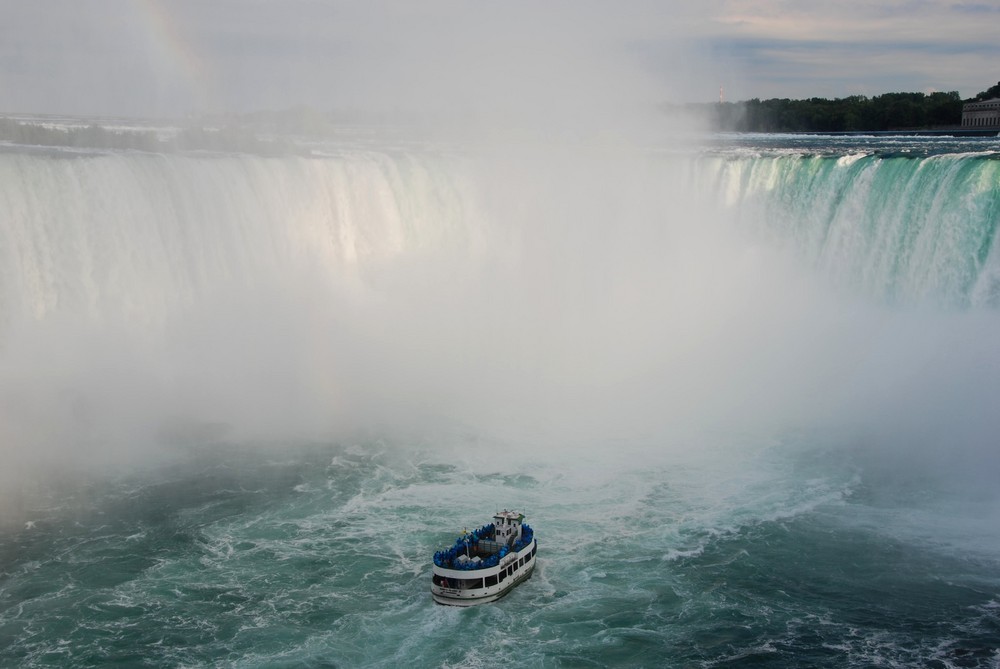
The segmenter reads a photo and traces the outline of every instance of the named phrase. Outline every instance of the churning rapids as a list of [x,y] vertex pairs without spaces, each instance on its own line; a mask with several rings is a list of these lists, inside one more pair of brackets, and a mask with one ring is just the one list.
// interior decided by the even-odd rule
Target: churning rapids
[[[0,666],[353,666],[1000,667],[1000,344],[1000,141],[986,138],[715,137],[700,148],[536,145],[457,147],[395,141],[316,145],[311,156],[65,150],[7,145],[0,153]],[[525,510],[540,538],[535,576],[497,604],[463,609],[435,606],[429,594],[431,555],[499,507]]]

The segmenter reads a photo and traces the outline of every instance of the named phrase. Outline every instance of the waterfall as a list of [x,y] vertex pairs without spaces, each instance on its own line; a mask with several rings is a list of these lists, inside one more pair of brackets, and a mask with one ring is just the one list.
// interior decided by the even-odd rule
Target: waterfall
[[793,155],[709,159],[704,166],[708,179],[734,217],[778,244],[792,248],[793,252],[840,284],[890,303],[930,303],[948,307],[1000,306],[1000,253],[995,242],[1000,218],[1000,155],[979,153],[923,156],[860,154],[839,156]]

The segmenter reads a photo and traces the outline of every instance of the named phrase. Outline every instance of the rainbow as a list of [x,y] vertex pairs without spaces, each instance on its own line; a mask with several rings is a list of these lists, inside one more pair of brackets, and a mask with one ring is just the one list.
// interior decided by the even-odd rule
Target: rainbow
[[202,58],[189,36],[175,18],[163,0],[138,0],[137,4],[148,40],[150,56],[154,59],[155,70],[165,82],[174,83],[180,93],[186,93],[191,96],[190,105],[202,111],[213,109],[215,100],[212,69],[206,60]]

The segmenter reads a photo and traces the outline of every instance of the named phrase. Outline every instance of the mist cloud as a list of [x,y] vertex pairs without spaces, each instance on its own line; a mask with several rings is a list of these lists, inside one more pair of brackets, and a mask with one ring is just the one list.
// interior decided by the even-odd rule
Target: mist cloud
[[488,3],[448,0],[425,2],[211,2],[147,0],[56,0],[45,4],[5,2],[0,44],[0,110],[30,112],[176,116],[195,113],[312,107],[520,123],[543,118],[573,125],[582,119],[627,125],[626,117],[667,102],[711,101],[722,84],[732,99],[752,97],[874,94],[892,90],[955,90],[969,96],[989,85],[994,76],[968,67],[970,62],[988,62],[998,51],[982,6],[941,2],[837,5],[724,0],[670,5],[641,1],[615,5],[600,2]]

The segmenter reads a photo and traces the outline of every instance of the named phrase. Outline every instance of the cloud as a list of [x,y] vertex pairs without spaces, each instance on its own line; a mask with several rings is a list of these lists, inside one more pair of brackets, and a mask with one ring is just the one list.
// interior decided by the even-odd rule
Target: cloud
[[921,1],[900,1],[875,4],[853,0],[835,5],[815,2],[763,2],[759,0],[732,0],[719,12],[715,30],[706,38],[724,69],[738,73],[736,86],[744,97],[785,97],[840,96],[858,93],[874,94],[902,90],[958,90],[967,96],[984,89],[993,78],[988,66],[1000,53],[993,24],[970,16],[969,7],[945,2]]

